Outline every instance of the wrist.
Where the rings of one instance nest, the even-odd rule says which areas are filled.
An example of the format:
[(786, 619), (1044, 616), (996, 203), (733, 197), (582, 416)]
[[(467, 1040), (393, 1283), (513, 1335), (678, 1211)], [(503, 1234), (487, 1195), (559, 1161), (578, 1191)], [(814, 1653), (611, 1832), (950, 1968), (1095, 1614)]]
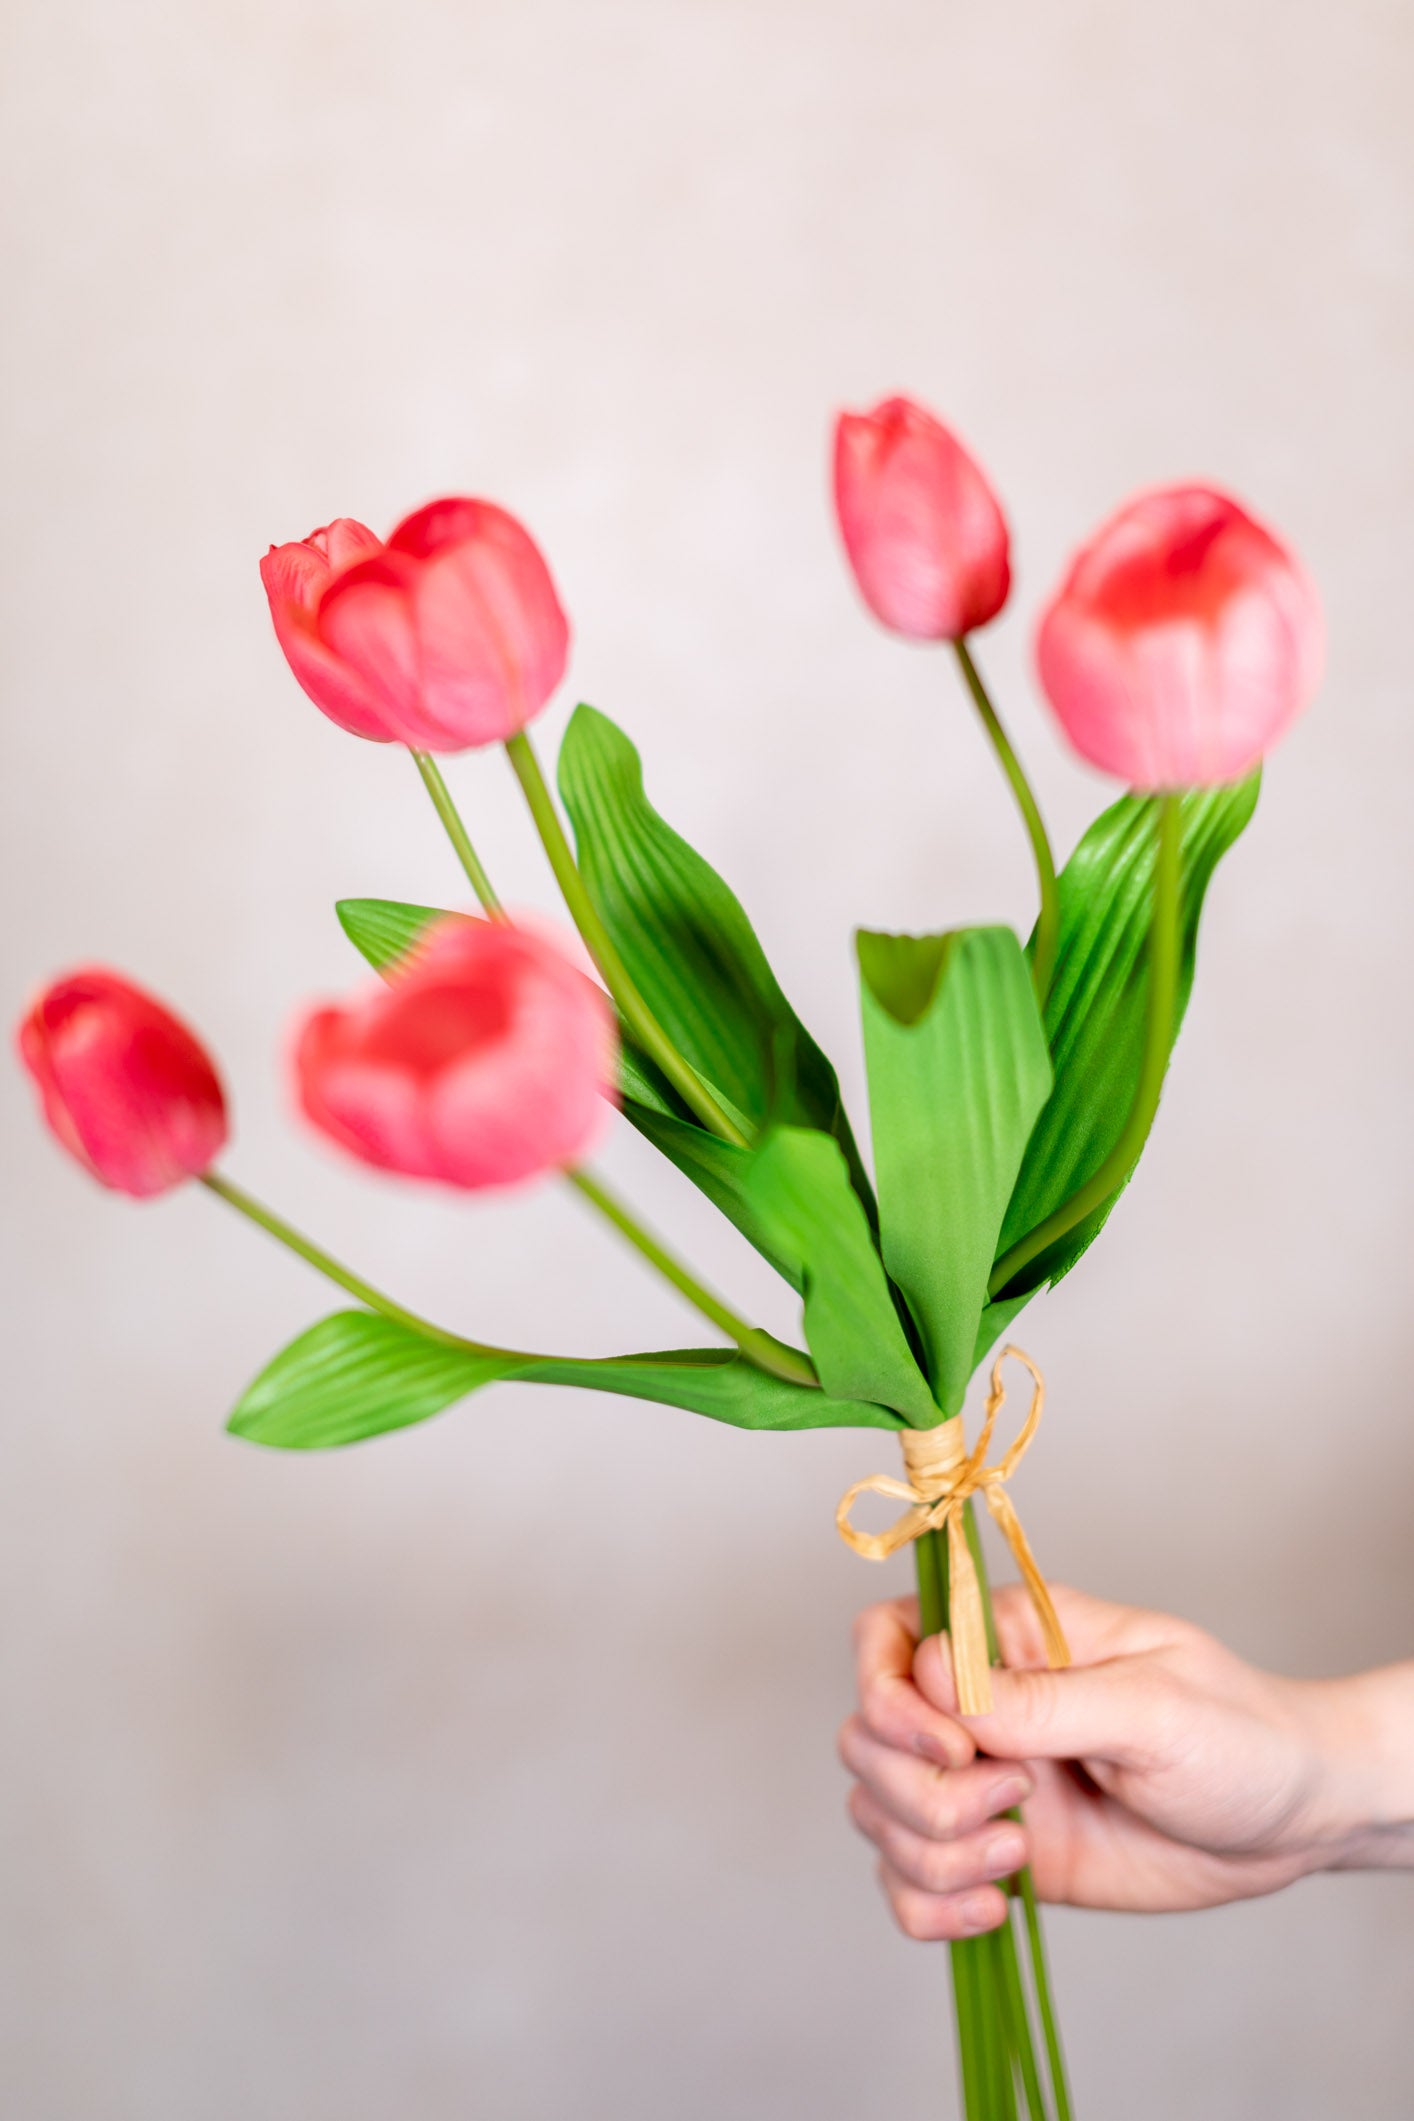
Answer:
[(1316, 1806), (1322, 1827), (1314, 1867), (1328, 1870), (1393, 1868), (1414, 1869), (1414, 1662), (1314, 1684), (1311, 1702), (1320, 1794)]

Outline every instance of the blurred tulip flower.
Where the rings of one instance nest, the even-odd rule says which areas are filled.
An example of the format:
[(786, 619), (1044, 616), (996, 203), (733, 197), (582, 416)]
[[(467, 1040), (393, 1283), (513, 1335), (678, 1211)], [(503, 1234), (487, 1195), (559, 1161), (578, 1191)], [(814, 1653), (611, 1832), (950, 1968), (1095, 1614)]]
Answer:
[(1070, 741), (1081, 756), (1139, 789), (1168, 790), (1216, 785), (1243, 777), (1273, 746), (1314, 694), (1323, 664), (1324, 628), (1317, 593), (1295, 556), (1230, 497), (1202, 485), (1179, 485), (1143, 492), (1113, 515), (1079, 551), (1038, 625), (1037, 658), (1041, 682)]
[(864, 414), (841, 413), (836, 426), (834, 468), (836, 511), (846, 551), (865, 602), (886, 627), (912, 639), (955, 640), (992, 619), (1003, 607), (1010, 587), (1009, 542), (1005, 518), (984, 474), (959, 441), (928, 412), (904, 397), (893, 397)]
[(54, 982), (39, 996), (16, 1030), (19, 1056), (38, 1087), (45, 1121), (61, 1144), (104, 1185), (139, 1199), (154, 1196), (206, 1171), (228, 1138), (224, 1095), (211, 1060), (195, 1036), (159, 1002), (112, 971), (86, 967)]
[(579, 1160), (593, 1142), (614, 1092), (616, 1031), (608, 997), (556, 947), (526, 929), (454, 915), (432, 928), (394, 979), (348, 1007), (319, 1009), (306, 1020), (298, 1036), (295, 1063), (298, 1098), (307, 1117), (340, 1146), (369, 1164), (462, 1188), (507, 1185)]
[(453, 498), (433, 502), (401, 521), (384, 545), (362, 523), (342, 518), (303, 541), (270, 548), (260, 567), (278, 640), (301, 687), (329, 717), (356, 735), (434, 752), (452, 752), (505, 740), (524, 728), (545, 706), (566, 668), (569, 629), (545, 561), (528, 533), (513, 516), (489, 501)]

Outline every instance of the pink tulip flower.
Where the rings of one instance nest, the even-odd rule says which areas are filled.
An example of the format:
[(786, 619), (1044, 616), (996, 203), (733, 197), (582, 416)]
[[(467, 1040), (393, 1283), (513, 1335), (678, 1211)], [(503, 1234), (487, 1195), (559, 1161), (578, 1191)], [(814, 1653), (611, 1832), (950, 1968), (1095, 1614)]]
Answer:
[(1156, 488), (1129, 501), (1082, 547), (1040, 621), (1036, 651), (1041, 682), (1073, 747), (1087, 760), (1139, 789), (1166, 790), (1221, 784), (1244, 776), (1272, 747), (1312, 697), (1323, 669), (1324, 629), (1317, 592), (1294, 555), (1229, 497), (1205, 486)]
[(212, 1062), (194, 1035), (156, 1000), (116, 974), (100, 968), (84, 968), (54, 982), (38, 998), (17, 1029), (17, 1050), (39, 1090), (44, 1119), (60, 1143), (104, 1185), (139, 1199), (154, 1196), (207, 1169), (226, 1142), (228, 1131), (224, 1096)]
[(260, 565), (278, 640), (301, 687), (328, 716), (353, 734), (435, 752), (451, 752), (505, 740), (540, 713), (563, 675), (568, 653), (569, 627), (544, 560), (529, 534), (510, 514), (490, 502), (447, 498), (420, 509), (399, 524), (385, 544), (352, 519), (341, 519), (302, 542), (272, 547)]
[(507, 1185), (580, 1159), (599, 1131), (615, 1081), (616, 1030), (608, 998), (551, 943), (510, 925), (456, 916), (436, 924), (392, 985), (381, 985), (349, 1007), (319, 1009), (306, 1020), (298, 1036), (295, 1063), (298, 1097), (307, 1117), (339, 1145), (368, 1164), (465, 1189)]
[(895, 396), (865, 414), (842, 414), (837, 422), (834, 467), (836, 511), (846, 551), (865, 602), (886, 627), (912, 639), (955, 640), (995, 617), (1006, 601), (1010, 584), (1008, 529), (1000, 506), (983, 472), (953, 434), (913, 401)]

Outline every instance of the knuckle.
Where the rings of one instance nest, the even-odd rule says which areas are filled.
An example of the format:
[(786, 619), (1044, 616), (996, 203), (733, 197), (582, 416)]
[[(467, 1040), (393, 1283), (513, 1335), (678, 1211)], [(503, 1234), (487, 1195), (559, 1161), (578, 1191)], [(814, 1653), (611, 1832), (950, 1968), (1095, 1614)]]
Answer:
[(864, 1724), (878, 1736), (885, 1736), (894, 1723), (890, 1712), (895, 1695), (888, 1683), (875, 1673), (868, 1673), (862, 1680), (859, 1693), (859, 1708)]
[(1027, 1726), (1039, 1737), (1044, 1737), (1054, 1723), (1058, 1705), (1058, 1698), (1054, 1675), (1049, 1671), (1040, 1672), (1022, 1669), (1011, 1674), (1019, 1697), (1019, 1705)]
[(857, 1756), (860, 1733), (860, 1718), (855, 1714), (851, 1714), (842, 1722), (837, 1733), (836, 1742), (837, 1755), (842, 1765), (853, 1772)]
[(920, 1858), (918, 1884), (929, 1893), (940, 1896), (951, 1892), (968, 1881), (960, 1877), (956, 1851), (951, 1848), (933, 1846), (927, 1848)]
[(959, 1807), (956, 1793), (945, 1776), (940, 1774), (925, 1807), (926, 1824), (925, 1831), (930, 1840), (947, 1842), (956, 1836), (959, 1826)]
[(876, 1601), (862, 1608), (854, 1618), (851, 1628), (851, 1641), (856, 1652), (861, 1653), (870, 1645), (874, 1637), (880, 1616), (887, 1612), (887, 1605)]
[(1138, 1725), (1144, 1732), (1146, 1754), (1160, 1759), (1169, 1757), (1182, 1748), (1191, 1719), (1191, 1710), (1186, 1691), (1164, 1668), (1153, 1666), (1139, 1680), (1142, 1721)]
[(917, 1893), (904, 1889), (895, 1889), (890, 1896), (894, 1918), (904, 1934), (914, 1941), (927, 1941), (934, 1933), (926, 1901)]

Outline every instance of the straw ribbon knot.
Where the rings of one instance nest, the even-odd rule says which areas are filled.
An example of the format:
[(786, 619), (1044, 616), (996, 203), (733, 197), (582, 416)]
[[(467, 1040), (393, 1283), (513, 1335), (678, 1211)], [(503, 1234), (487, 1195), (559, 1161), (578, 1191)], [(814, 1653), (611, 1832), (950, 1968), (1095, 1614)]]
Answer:
[[(1040, 1369), (1021, 1349), (1008, 1344), (994, 1360), (981, 1432), (974, 1450), (967, 1452), (961, 1414), (928, 1431), (900, 1430), (907, 1481), (876, 1474), (855, 1482), (840, 1501), (835, 1522), (846, 1543), (867, 1559), (882, 1560), (932, 1530), (946, 1529), (949, 1570), (949, 1624), (960, 1711), (965, 1715), (988, 1713), (993, 1705), (981, 1587), (966, 1531), (965, 1506), (972, 1495), (981, 1494), (1014, 1555), (1038, 1618), (1050, 1667), (1061, 1668), (1070, 1664), (1069, 1648), (1051, 1599), (1005, 1486), (1033, 1440), (1044, 1408), (1045, 1388)], [(997, 1464), (986, 1464), (997, 1417), (1007, 1397), (1001, 1371), (1008, 1357), (1019, 1361), (1030, 1374), (1033, 1388), (1029, 1410), (1018, 1435)], [(910, 1506), (881, 1534), (862, 1533), (850, 1522), (854, 1503), (867, 1491), (907, 1502)]]

